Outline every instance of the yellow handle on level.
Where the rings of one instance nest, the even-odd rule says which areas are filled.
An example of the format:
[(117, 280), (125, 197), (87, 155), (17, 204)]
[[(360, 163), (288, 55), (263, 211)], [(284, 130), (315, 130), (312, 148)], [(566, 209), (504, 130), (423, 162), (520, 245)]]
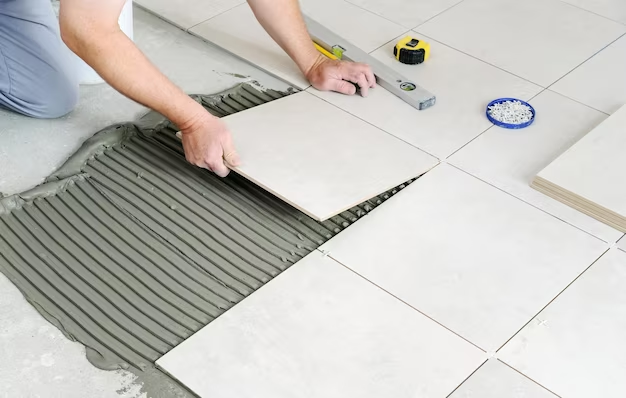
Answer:
[(319, 52), (331, 59), (337, 60), (338, 59), (336, 56), (314, 42), (313, 44)]

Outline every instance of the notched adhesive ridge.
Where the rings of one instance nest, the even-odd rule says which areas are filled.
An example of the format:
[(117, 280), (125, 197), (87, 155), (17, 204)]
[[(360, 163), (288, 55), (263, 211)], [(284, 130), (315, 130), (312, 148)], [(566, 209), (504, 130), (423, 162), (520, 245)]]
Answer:
[[(332, 237), (375, 208), (405, 185), (381, 195), (322, 223), (317, 222), (236, 174), (223, 179), (188, 164), (179, 140), (175, 137), (176, 127), (161, 115), (151, 112), (136, 122), (111, 126), (94, 135), (43, 184), (24, 193), (0, 199), (0, 268), (44, 317), (62, 330), (65, 335), (87, 346), (87, 358), (99, 369), (123, 368), (150, 369), (158, 358)], [(265, 103), (289, 94), (242, 85), (215, 95), (197, 95), (192, 97), (214, 115), (221, 117)]]

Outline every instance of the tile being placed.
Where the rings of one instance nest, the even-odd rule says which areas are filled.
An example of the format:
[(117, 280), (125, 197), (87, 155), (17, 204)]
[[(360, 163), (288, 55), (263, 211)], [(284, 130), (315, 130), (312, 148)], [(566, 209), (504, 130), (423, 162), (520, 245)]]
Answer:
[(626, 361), (626, 345), (623, 340), (626, 332), (626, 253), (616, 249), (611, 249), (504, 347), (499, 354), (500, 359), (562, 397), (575, 398), (587, 398), (591, 397), (616, 398), (626, 396)]
[[(615, 113), (626, 101), (626, 67), (626, 35), (619, 39), (550, 87), (550, 89), (609, 114)], [(626, 6), (626, 2), (622, 3)]]
[(595, 13), (616, 21), (626, 24), (626, 3), (622, 0), (561, 0), (578, 7)]
[(442, 164), (429, 172), (354, 225), (322, 246), (330, 256), (485, 350), (494, 351), (500, 347), (603, 252), (606, 244), (595, 238), (449, 165)]
[(462, 51), (545, 87), (550, 85), (626, 32), (626, 26), (606, 19), (558, 0), (467, 0), (418, 27), (418, 31)]
[(362, 8), (370, 11), (387, 19), (410, 29), (415, 27), (461, 1), (462, 0), (414, 0), (410, 1), (402, 0), (346, 0), (349, 2)]
[(415, 148), (306, 92), (301, 92), (224, 118), (234, 137), (234, 141), (243, 162), (236, 171), (315, 219), (323, 221), (372, 197), (401, 184), (424, 173), (437, 164), (435, 158)]
[(499, 361), (495, 359), (491, 359), (484, 364), (472, 375), (452, 394), (447, 398), (558, 398), (558, 397), (539, 385)]
[(218, 15), (238, 5), (245, 3), (245, 0), (213, 0), (209, 1), (203, 0), (134, 0), (135, 3), (185, 30), (190, 28), (195, 25)]
[(249, 5), (245, 3), (238, 6), (192, 28), (190, 32), (195, 34), (270, 73), (290, 83), (298, 88), (303, 89), (310, 85), (297, 66), (292, 60), (273, 40), (265, 31), (255, 17)]
[(393, 397), (417, 396), (427, 398), (445, 397), (484, 361), (484, 353), (462, 339), (320, 253), (314, 252), (165, 355), (156, 364), (200, 396), (215, 398), (256, 397), (288, 398)]
[(394, 40), (372, 54), (375, 58), (413, 80), (437, 96), (437, 104), (429, 109), (418, 111), (381, 87), (371, 90), (367, 98), (356, 96), (349, 96), (328, 92), (319, 92), (311, 87), (310, 92), (419, 148), (440, 158), (445, 158), (491, 126), (485, 115), (486, 105), (495, 98), (506, 96), (515, 96), (522, 99), (529, 99), (541, 91), (540, 87), (473, 58), (424, 36), (413, 32), (413, 36), (430, 43), (432, 54), (428, 61), (418, 66), (400, 64), (393, 55)]
[(491, 128), (451, 157), (448, 161), (463, 170), (559, 218), (608, 242), (614, 242), (622, 236), (620, 232), (531, 188), (530, 184), (537, 173), (568, 149), (605, 119), (606, 115), (550, 91), (544, 91), (530, 101), (538, 115), (534, 123), (524, 130), (509, 130), (497, 127)]
[(407, 31), (407, 28), (372, 13), (343, 0), (300, 0), (302, 12), (307, 15), (346, 40), (357, 46), (362, 50), (369, 53), (389, 41)]

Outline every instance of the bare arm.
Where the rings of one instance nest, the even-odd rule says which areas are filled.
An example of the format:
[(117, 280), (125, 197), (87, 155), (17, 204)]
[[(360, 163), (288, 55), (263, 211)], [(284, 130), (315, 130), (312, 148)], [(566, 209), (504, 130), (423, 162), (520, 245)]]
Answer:
[(368, 88), (375, 86), (375, 78), (371, 70), (367, 65), (338, 61), (329, 60), (318, 52), (314, 46), (305, 24), (299, 7), (298, 0), (247, 0), (259, 22), (274, 40), (294, 61), (312, 84), (318, 89), (338, 91), (347, 94), (354, 94), (356, 90), (348, 81), (358, 84), (363, 95), (367, 95)]
[(61, 0), (60, 19), (62, 37), (67, 46), (100, 74), (102, 78), (114, 88), (126, 96), (164, 115), (174, 122), (181, 130), (187, 158), (191, 163), (211, 169), (221, 176), (227, 174), (228, 170), (224, 164), (223, 156), (230, 157), (230, 163), (238, 163), (228, 132), (220, 120), (209, 114), (203, 107), (188, 96), (160, 72), (119, 28), (118, 21), (125, 0)]

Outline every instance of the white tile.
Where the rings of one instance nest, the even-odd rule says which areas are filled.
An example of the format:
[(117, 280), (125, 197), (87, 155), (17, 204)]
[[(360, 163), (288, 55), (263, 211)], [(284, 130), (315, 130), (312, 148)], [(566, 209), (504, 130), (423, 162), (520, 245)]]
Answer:
[(408, 29), (354, 5), (342, 0), (300, 0), (302, 11), (307, 15), (346, 40), (368, 53), (407, 31)]
[(495, 127), (488, 130), (449, 159), (450, 163), (491, 184), (549, 213), (608, 242), (614, 242), (622, 236), (620, 232), (531, 188), (530, 183), (539, 172), (605, 119), (606, 115), (550, 91), (545, 91), (530, 101), (537, 112), (537, 118), (531, 126), (522, 130), (511, 130)]
[(590, 11), (616, 21), (626, 24), (626, 3), (622, 0), (561, 0), (573, 5)]
[(622, 150), (626, 145), (626, 135), (623, 130), (626, 125), (626, 104), (590, 132), (564, 153), (537, 174), (537, 181), (546, 189), (559, 190), (561, 194), (584, 210), (589, 211), (597, 217), (603, 217), (626, 231), (626, 188), (622, 183), (626, 177), (626, 159)]
[(317, 220), (325, 220), (360, 203), (422, 174), (437, 164), (437, 159), (362, 121), (306, 92), (301, 92), (224, 118), (233, 135), (235, 144), (243, 162), (236, 171)]
[(617, 23), (557, 0), (467, 0), (420, 26), (417, 31), (545, 87), (563, 76), (621, 35), (626, 31), (626, 26)]
[(449, 398), (557, 398), (556, 396), (541, 386), (497, 360), (493, 359), (488, 361), (475, 373), (458, 388)]
[(618, 110), (626, 101), (626, 55), (626, 36), (624, 36), (606, 48), (552, 86), (551, 89), (606, 113), (611, 114)]
[(493, 351), (501, 346), (605, 250), (606, 244), (506, 194), (449, 165), (443, 164), (432, 170), (345, 231), (322, 246), (332, 257), (487, 351)]
[(446, 396), (484, 361), (484, 353), (335, 262), (315, 251), (160, 359), (157, 364), (200, 396), (215, 398), (263, 397), (282, 398), (407, 397), (440, 398)]
[(607, 253), (504, 347), (499, 355), (504, 361), (560, 396), (570, 398), (587, 398), (591, 397), (614, 398), (626, 396), (626, 361), (626, 345), (623, 340), (626, 333), (626, 253), (613, 249)]
[(430, 43), (432, 54), (430, 59), (418, 66), (410, 66), (399, 63), (393, 56), (394, 40), (372, 54), (375, 58), (413, 80), (437, 96), (437, 105), (420, 112), (380, 87), (370, 91), (370, 95), (366, 98), (309, 90), (314, 94), (365, 120), (419, 148), (440, 158), (445, 158), (474, 138), (491, 125), (485, 116), (486, 105), (492, 100), (504, 96), (515, 96), (522, 99), (528, 99), (540, 92), (540, 87), (498, 69), (450, 48), (422, 35), (413, 32), (413, 36)]
[(245, 3), (245, 0), (213, 0), (209, 1), (203, 0), (134, 0), (135, 3), (148, 10), (158, 15), (162, 18), (184, 29), (188, 29), (195, 25), (222, 13), (238, 5)]
[(463, 0), (413, 0), (409, 1), (403, 0), (346, 0), (349, 2), (372, 12), (398, 24), (410, 29), (415, 27)]
[(220, 47), (240, 57), (263, 70), (269, 72), (301, 89), (308, 87), (309, 83), (294, 62), (266, 32), (256, 19), (247, 3), (236, 7), (190, 29), (191, 32)]

